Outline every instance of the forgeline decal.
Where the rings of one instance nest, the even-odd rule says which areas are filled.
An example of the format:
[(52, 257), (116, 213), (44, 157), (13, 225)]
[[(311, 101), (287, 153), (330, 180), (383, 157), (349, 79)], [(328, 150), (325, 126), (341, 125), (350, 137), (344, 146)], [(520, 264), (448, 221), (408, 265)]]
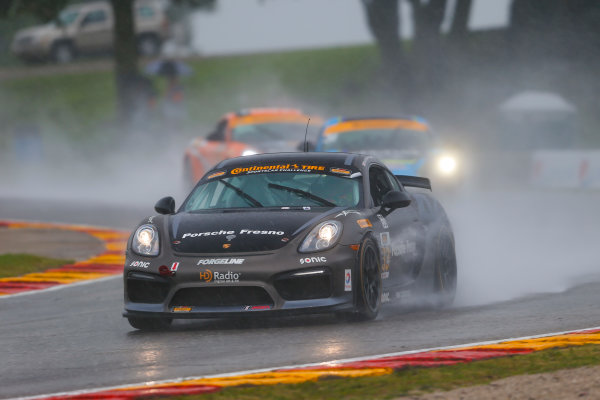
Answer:
[(238, 282), (242, 274), (230, 271), (224, 272), (214, 271), (208, 269), (199, 272), (199, 276), (200, 280), (204, 282), (225, 283), (231, 283)]
[(395, 256), (399, 256), (407, 254), (415, 254), (417, 250), (416, 246), (416, 242), (411, 241), (407, 240), (403, 240), (397, 245), (392, 246), (392, 255)]
[(215, 172), (209, 175), (206, 179), (211, 179), (226, 174), (226, 171), (217, 171), (219, 172)]
[(345, 269), (344, 280), (344, 290), (347, 291), (352, 291), (352, 290), (351, 269)]
[(276, 165), (253, 166), (247, 167), (235, 168), (230, 171), (231, 175), (235, 175), (243, 173), (252, 174), (250, 173), (269, 172), (304, 172), (321, 171), (325, 171), (325, 166), (312, 165), (292, 164), (274, 164)]
[[(204, 232), (197, 232), (193, 233), (191, 232), (183, 234), (181, 239), (201, 237), (216, 236), (221, 236), (226, 235), (228, 242), (236, 237), (236, 231), (230, 230), (232, 231), (218, 230), (220, 231)], [(238, 234), (243, 235), (273, 235), (280, 236), (284, 235), (284, 231), (265, 230), (241, 229)]]
[(320, 256), (322, 257), (308, 257), (302, 258), (298, 261), (300, 261), (300, 264), (318, 263), (323, 262), (327, 262), (327, 261), (326, 257)]
[(138, 261), (133, 261), (130, 263), (130, 267), (148, 268), (150, 264), (150, 262)]
[(190, 312), (192, 309), (192, 307), (186, 306), (175, 306), (177, 307), (173, 307), (172, 311), (175, 312)]
[(360, 219), (356, 221), (360, 228), (363, 228), (372, 227), (372, 226), (371, 222), (367, 219)]
[(351, 174), (351, 171), (346, 169), (338, 168), (330, 168), (330, 172), (338, 174), (349, 175)]
[(245, 260), (244, 258), (213, 258), (211, 259), (200, 259), (197, 264), (198, 265), (222, 265), (239, 264), (243, 264)]

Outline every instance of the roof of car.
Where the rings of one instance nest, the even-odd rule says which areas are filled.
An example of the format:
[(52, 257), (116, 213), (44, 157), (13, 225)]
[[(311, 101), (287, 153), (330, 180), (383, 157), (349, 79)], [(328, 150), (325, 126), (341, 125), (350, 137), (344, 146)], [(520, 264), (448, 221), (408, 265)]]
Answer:
[(316, 163), (324, 163), (330, 165), (349, 166), (363, 170), (366, 159), (371, 159), (374, 161), (379, 161), (375, 157), (368, 155), (354, 153), (320, 152), (288, 152), (286, 153), (270, 153), (247, 156), (243, 156), (224, 160), (219, 163), (214, 169), (239, 167), (251, 164), (276, 163), (311, 163), (312, 166)]

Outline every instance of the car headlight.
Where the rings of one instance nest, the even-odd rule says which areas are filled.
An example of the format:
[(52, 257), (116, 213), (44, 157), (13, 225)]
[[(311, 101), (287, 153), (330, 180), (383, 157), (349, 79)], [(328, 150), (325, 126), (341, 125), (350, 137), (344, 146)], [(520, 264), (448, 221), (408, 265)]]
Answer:
[(136, 253), (143, 256), (155, 256), (159, 254), (159, 237), (157, 229), (152, 225), (146, 224), (139, 227), (135, 232), (132, 243), (132, 250)]
[(323, 222), (314, 227), (306, 237), (299, 248), (299, 252), (312, 252), (321, 251), (329, 248), (336, 244), (340, 237), (342, 232), (342, 223), (334, 220), (330, 220)]
[(439, 157), (437, 161), (437, 168), (439, 172), (445, 175), (451, 175), (455, 173), (457, 169), (458, 164), (456, 158), (452, 156), (447, 155)]

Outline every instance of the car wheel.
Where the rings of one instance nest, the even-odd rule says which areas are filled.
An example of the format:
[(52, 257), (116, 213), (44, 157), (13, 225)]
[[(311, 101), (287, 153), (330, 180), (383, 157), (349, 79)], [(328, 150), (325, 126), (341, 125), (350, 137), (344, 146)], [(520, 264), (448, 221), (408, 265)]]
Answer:
[(147, 35), (139, 38), (138, 43), (138, 53), (143, 56), (153, 56), (157, 55), (160, 51), (160, 41), (154, 36)]
[(134, 328), (141, 330), (161, 330), (166, 329), (172, 324), (172, 319), (168, 318), (154, 318), (132, 317), (127, 317), (128, 321), (130, 325)]
[(52, 50), (52, 54), (51, 54), (53, 61), (59, 64), (65, 64), (69, 63), (73, 61), (75, 57), (75, 52), (73, 47), (70, 43), (66, 42), (59, 42), (54, 45)]
[(361, 245), (359, 256), (359, 275), (355, 285), (355, 291), (357, 298), (355, 313), (344, 316), (348, 319), (359, 320), (370, 320), (375, 319), (378, 314), (381, 304), (381, 294), (382, 290), (381, 271), (379, 256), (376, 243), (370, 238), (366, 238)]
[(434, 268), (433, 296), (434, 306), (437, 308), (442, 308), (450, 306), (453, 302), (455, 297), (457, 284), (457, 265), (454, 241), (452, 235), (448, 232), (448, 228), (444, 228), (438, 238), (436, 264)]

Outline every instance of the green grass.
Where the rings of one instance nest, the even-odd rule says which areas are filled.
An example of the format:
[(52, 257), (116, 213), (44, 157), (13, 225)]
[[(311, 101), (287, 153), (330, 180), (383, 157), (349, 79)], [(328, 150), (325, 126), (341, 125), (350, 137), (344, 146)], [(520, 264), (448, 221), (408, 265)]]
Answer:
[(259, 399), (263, 400), (306, 399), (389, 399), (404, 395), (450, 389), (490, 383), (495, 380), (517, 375), (550, 372), (559, 370), (600, 364), (600, 345), (585, 345), (572, 347), (552, 349), (528, 354), (435, 368), (409, 368), (397, 371), (390, 375), (360, 378), (326, 379), (298, 384), (281, 384), (269, 386), (252, 386), (225, 388), (213, 394), (203, 395), (171, 397), (170, 399), (185, 400), (226, 400), (231, 399), (242, 400)]
[(0, 257), (0, 278), (20, 276), (25, 274), (43, 271), (48, 269), (60, 267), (75, 262), (72, 260), (67, 260), (50, 258), (27, 254), (2, 254)]
[[(191, 76), (183, 78), (184, 96), (189, 118), (185, 124), (189, 137), (198, 135), (198, 126), (203, 126), (202, 134), (207, 132), (205, 127), (214, 125), (219, 117), (226, 112), (252, 106), (302, 106), (312, 112), (324, 109), (335, 111), (342, 108), (359, 107), (377, 75), (379, 59), (375, 46), (357, 46), (340, 48), (298, 51), (291, 52), (191, 59), (186, 61), (193, 67), (194, 72)], [(114, 76), (112, 70), (98, 72), (86, 72), (7, 79), (0, 81), (0, 119), (8, 131), (18, 125), (34, 121), (44, 129), (47, 136), (57, 135), (72, 142), (106, 142), (106, 136), (117, 137), (124, 133), (112, 126), (116, 115)], [(154, 82), (159, 91), (165, 87), (162, 79), (154, 77)]]

